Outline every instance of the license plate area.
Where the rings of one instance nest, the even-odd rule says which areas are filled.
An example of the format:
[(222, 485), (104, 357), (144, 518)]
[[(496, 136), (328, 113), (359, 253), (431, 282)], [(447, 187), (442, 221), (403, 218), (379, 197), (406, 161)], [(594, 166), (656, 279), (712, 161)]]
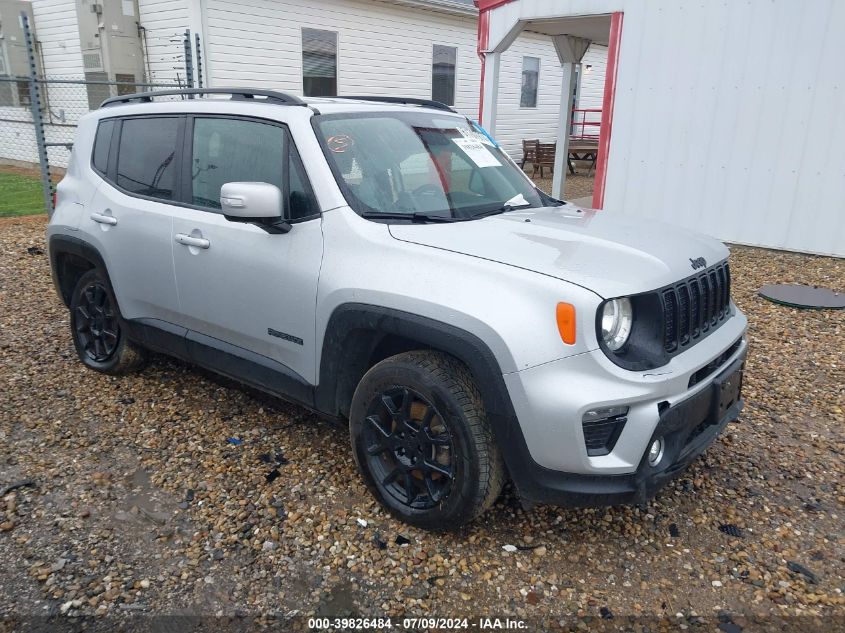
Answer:
[(728, 410), (740, 400), (743, 375), (743, 366), (740, 367), (718, 377), (713, 384), (714, 392), (714, 423), (718, 423), (724, 417)]

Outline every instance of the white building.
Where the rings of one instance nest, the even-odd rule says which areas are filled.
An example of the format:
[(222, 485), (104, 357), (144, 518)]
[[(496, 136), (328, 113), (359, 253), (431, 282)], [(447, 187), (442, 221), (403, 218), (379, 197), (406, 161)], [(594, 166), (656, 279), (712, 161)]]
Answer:
[[(322, 0), (316, 3), (299, 0), (133, 0), (75, 0), (32, 0), (36, 33), (46, 77), (83, 77), (86, 72), (80, 40), (80, 15), (84, 21), (98, 5), (114, 4), (123, 16), (136, 11), (141, 34), (146, 80), (165, 83), (185, 79), (182, 37), (186, 30), (199, 35), (202, 47), (199, 64), (194, 64), (195, 76), (201, 68), (204, 86), (246, 86), (281, 90), (298, 94), (389, 95), (442, 100), (475, 119), (479, 113), (481, 64), (477, 49), (478, 11), (471, 0)], [(521, 139), (538, 139), (549, 143), (556, 138), (560, 96), (561, 66), (552, 43), (543, 34), (522, 33), (503, 57), (497, 138), (515, 159), (521, 158)], [(594, 49), (580, 98), (592, 108), (601, 102), (605, 50)], [(21, 129), (21, 142), (6, 148), (0, 134), (0, 157), (36, 161), (34, 145), (22, 140), (29, 130)], [(48, 85), (53, 114), (60, 110), (71, 119), (85, 112), (63, 107), (61, 89)], [(68, 157), (63, 149), (51, 149), (51, 163), (62, 164)], [(103, 19), (104, 34), (112, 27)], [(100, 96), (95, 94), (88, 99), (94, 103)]]
[[(526, 30), (544, 33), (566, 55), (565, 73), (570, 74), (569, 63), (584, 62), (583, 49), (592, 42), (608, 43), (607, 79), (604, 90), (602, 135), (593, 204), (597, 207), (676, 223), (733, 242), (845, 257), (845, 6), (843, 1), (746, 0), (742, 2), (694, 2), (626, 0), (479, 0), (485, 59), (485, 103), (506, 98), (510, 81), (504, 71), (511, 48)], [(485, 111), (481, 123), (498, 130), (501, 111)], [(559, 115), (565, 122), (566, 108)]]

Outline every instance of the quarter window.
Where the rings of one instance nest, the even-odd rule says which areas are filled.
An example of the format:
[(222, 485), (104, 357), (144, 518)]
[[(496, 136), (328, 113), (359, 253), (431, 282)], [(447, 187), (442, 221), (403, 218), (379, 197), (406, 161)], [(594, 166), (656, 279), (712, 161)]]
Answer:
[(455, 103), (456, 64), (457, 48), (438, 45), (433, 45), (432, 79), (432, 99), (451, 106)]
[(303, 92), (305, 96), (333, 96), (337, 94), (337, 33), (332, 31), (302, 28), (302, 37)]
[(175, 199), (176, 167), (176, 146), (180, 120), (174, 117), (146, 117), (140, 118), (125, 119), (122, 124), (117, 163), (117, 185), (131, 193), (168, 200)]
[(94, 143), (92, 161), (94, 168), (101, 173), (105, 175), (107, 171), (109, 152), (113, 131), (115, 124), (115, 120), (104, 120), (99, 123)]
[(539, 58), (525, 56), (523, 61), (520, 102), (520, 107), (533, 108), (537, 106), (538, 83), (540, 62)]
[(246, 120), (219, 118), (198, 118), (194, 120), (193, 139), (193, 154), (191, 164), (191, 192), (193, 204), (214, 209), (220, 209), (220, 192), (222, 185), (231, 182), (263, 182), (275, 185), (284, 191), (283, 172), (285, 155), (286, 133), (282, 127)]

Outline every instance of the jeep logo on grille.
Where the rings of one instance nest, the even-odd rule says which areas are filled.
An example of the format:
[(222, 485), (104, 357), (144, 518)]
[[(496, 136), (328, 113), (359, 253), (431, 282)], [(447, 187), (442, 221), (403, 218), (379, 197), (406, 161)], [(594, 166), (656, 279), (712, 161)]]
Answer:
[(694, 259), (690, 258), (689, 260), (694, 271), (698, 269), (706, 267), (706, 261), (704, 257), (699, 257)]

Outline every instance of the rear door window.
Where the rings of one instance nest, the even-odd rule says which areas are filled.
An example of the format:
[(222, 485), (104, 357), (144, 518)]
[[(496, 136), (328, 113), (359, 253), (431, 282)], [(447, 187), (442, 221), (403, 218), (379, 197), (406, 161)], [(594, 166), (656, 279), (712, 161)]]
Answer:
[(118, 153), (116, 185), (130, 193), (169, 201), (176, 199), (177, 164), (176, 155), (180, 119), (176, 117), (144, 117), (123, 119)]

